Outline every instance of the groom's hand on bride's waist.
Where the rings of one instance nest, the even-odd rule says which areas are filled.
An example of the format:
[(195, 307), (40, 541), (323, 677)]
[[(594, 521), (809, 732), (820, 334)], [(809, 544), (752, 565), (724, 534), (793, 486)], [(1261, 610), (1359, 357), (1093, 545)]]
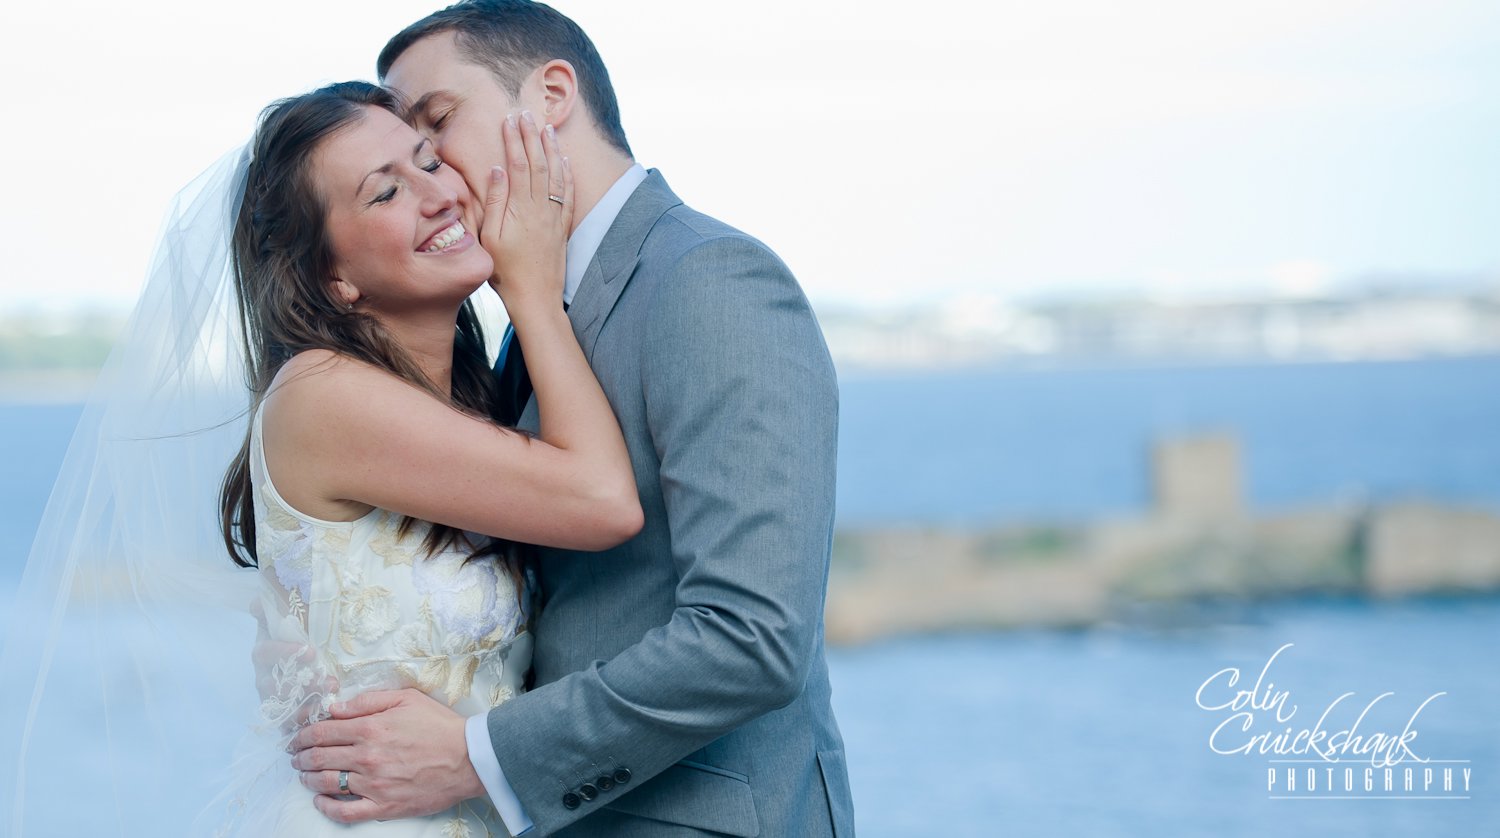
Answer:
[[(485, 790), (470, 761), (465, 736), (465, 719), (447, 706), (412, 688), (394, 691), (371, 691), (332, 707), (332, 718), (301, 729), (291, 740), (292, 764), (301, 774), (302, 784), (317, 793), (313, 803), (325, 816), (342, 823), (424, 816), (444, 810), (466, 799), (485, 796)], [(340, 795), (339, 772), (348, 771), (347, 787), (350, 796)]]

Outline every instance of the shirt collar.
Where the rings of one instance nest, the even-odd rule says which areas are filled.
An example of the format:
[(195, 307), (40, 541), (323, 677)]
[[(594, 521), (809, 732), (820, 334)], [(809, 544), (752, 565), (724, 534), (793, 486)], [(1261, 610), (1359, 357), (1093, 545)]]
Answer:
[(593, 260), (605, 236), (627, 201), (639, 185), (646, 180), (648, 173), (639, 163), (635, 163), (619, 178), (589, 212), (572, 233), (566, 246), (566, 268), (563, 298), (565, 303), (570, 305), (588, 267)]

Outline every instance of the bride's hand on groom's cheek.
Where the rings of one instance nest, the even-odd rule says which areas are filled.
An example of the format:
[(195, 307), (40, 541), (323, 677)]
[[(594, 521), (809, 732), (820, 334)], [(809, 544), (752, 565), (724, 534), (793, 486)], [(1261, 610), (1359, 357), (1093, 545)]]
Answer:
[[(468, 757), (464, 718), (448, 707), (415, 689), (367, 692), (332, 708), (333, 717), (304, 728), (291, 740), (292, 762), (305, 786), (318, 793), (313, 802), (320, 812), (338, 823), (349, 823), (430, 815), (449, 808), (466, 799), (485, 796), (485, 790)], [(348, 771), (347, 787), (354, 800), (340, 796), (339, 772)]]
[(509, 307), (533, 300), (556, 306), (562, 297), (566, 243), (572, 227), (573, 200), (573, 176), (552, 126), (539, 126), (528, 111), (520, 117), (508, 116), (502, 128), (505, 161), (491, 169), (479, 239), (494, 261), (494, 273), (489, 281)]

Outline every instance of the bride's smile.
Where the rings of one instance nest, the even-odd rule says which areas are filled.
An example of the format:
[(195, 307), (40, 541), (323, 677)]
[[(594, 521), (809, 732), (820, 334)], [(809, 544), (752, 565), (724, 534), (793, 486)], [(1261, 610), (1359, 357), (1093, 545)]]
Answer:
[(417, 249), (419, 253), (430, 254), (450, 254), (463, 251), (476, 241), (467, 232), (461, 221), (455, 221), (450, 225), (443, 228), (431, 236)]

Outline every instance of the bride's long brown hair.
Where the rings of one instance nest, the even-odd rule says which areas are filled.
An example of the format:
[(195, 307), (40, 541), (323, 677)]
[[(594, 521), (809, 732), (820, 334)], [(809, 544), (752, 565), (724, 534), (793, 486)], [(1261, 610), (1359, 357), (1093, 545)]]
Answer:
[[(325, 230), (325, 208), (314, 183), (310, 159), (323, 140), (364, 118), (366, 106), (379, 107), (401, 116), (399, 102), (388, 90), (363, 82), (344, 82), (276, 102), (264, 110), (253, 143), (244, 196), (234, 223), (232, 243), (234, 274), (254, 416), (280, 366), (299, 352), (323, 348), (383, 369), (463, 411), (496, 421), (498, 389), (487, 361), (482, 333), (472, 305), (466, 300), (458, 315), (454, 339), (451, 396), (440, 392), (375, 317), (347, 310), (332, 294), (330, 282), (334, 260)], [(253, 498), (249, 471), (250, 435), (230, 465), (220, 493), (221, 528), (225, 544), (234, 563), (248, 568), (258, 565)], [(462, 534), (453, 527), (433, 525), (424, 542), (429, 553), (458, 542)], [(482, 552), (509, 552), (499, 540)], [(417, 521), (407, 516), (399, 530), (404, 535)]]

